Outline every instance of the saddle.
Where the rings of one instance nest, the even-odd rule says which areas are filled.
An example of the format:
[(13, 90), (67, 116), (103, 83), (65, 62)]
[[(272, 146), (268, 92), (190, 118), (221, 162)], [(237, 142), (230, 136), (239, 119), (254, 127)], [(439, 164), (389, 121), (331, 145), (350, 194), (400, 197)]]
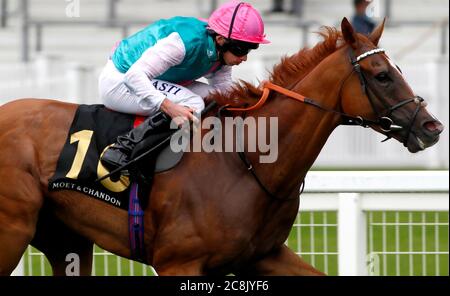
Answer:
[[(65, 143), (58, 160), (55, 173), (49, 181), (49, 191), (66, 190), (72, 190), (80, 192), (120, 208), (127, 210), (129, 204), (128, 199), (133, 181), (139, 183), (139, 189), (149, 193), (151, 189), (153, 175), (173, 168), (181, 161), (184, 151), (174, 152), (170, 147), (169, 142), (138, 162), (133, 167), (134, 172), (140, 174), (138, 179), (120, 175), (108, 178), (100, 182), (94, 181), (110, 173), (100, 164), (100, 155), (106, 150), (108, 146), (115, 142), (116, 138), (132, 129), (136, 121), (142, 120), (142, 118), (109, 110), (102, 105), (80, 105), (76, 112)], [(138, 196), (149, 196), (146, 194), (138, 194)], [(161, 136), (156, 133), (156, 137)]]
[[(80, 105), (76, 112), (65, 143), (58, 160), (55, 173), (49, 181), (48, 191), (67, 190), (76, 191), (105, 202), (111, 205), (128, 211), (129, 242), (130, 242), (131, 257), (138, 261), (145, 262), (144, 230), (144, 210), (149, 202), (147, 198), (150, 194), (152, 187), (153, 174), (169, 170), (176, 166), (181, 160), (186, 147), (181, 143), (177, 144), (182, 147), (178, 152), (174, 152), (169, 145), (171, 141), (166, 141), (152, 153), (146, 153), (137, 156), (135, 163), (128, 168), (132, 171), (130, 177), (121, 175), (116, 178), (112, 175), (102, 181), (96, 182), (106, 175), (110, 174), (100, 162), (100, 156), (116, 139), (120, 135), (125, 134), (143, 119), (131, 115), (115, 112), (107, 109), (102, 105)], [(179, 130), (174, 133), (170, 131), (163, 131), (159, 134), (151, 135), (157, 137), (168, 137), (175, 139), (182, 139), (183, 135), (175, 135), (185, 131)], [(207, 112), (215, 106), (215, 101), (206, 107), (203, 113)], [(136, 146), (137, 152), (145, 147), (138, 147), (141, 143)]]

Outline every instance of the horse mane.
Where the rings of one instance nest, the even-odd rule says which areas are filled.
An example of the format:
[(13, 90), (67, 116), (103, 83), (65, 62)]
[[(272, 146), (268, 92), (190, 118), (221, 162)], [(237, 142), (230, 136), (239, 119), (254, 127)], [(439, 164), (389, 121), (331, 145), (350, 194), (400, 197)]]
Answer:
[[(323, 27), (320, 32), (316, 32), (324, 39), (312, 48), (305, 48), (290, 56), (284, 56), (279, 64), (275, 65), (270, 75), (269, 80), (273, 83), (281, 86), (288, 87), (302, 79), (316, 67), (320, 62), (343, 46), (342, 42), (342, 33), (335, 28), (329, 27)], [(235, 84), (229, 92), (225, 93), (215, 93), (212, 97), (219, 105), (244, 106), (252, 105), (262, 96), (262, 90), (248, 82), (241, 80)]]

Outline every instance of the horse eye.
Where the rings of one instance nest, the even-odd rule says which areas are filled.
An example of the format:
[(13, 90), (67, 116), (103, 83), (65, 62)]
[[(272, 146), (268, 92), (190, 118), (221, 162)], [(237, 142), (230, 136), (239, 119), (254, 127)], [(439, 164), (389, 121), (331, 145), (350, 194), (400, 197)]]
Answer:
[(378, 74), (374, 77), (381, 83), (386, 83), (390, 81), (390, 79), (388, 75), (388, 73), (384, 72), (382, 72)]

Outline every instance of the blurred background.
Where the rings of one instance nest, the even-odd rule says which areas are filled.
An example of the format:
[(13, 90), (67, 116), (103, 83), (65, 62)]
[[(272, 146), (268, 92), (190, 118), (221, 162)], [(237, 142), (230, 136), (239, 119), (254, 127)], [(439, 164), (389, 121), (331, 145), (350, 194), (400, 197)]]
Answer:
[[(207, 18), (210, 12), (225, 1), (211, 0), (0, 0), (0, 105), (12, 100), (25, 97), (51, 98), (63, 101), (88, 104), (101, 104), (97, 93), (97, 78), (114, 44), (158, 19), (181, 15)], [(340, 249), (346, 241), (365, 242), (361, 248), (370, 257), (359, 260), (370, 269), (358, 274), (389, 275), (448, 275), (448, 199), (448, 181), (430, 176), (443, 186), (429, 192), (420, 188), (413, 189), (421, 193), (418, 199), (411, 200), (405, 193), (393, 194), (380, 206), (366, 202), (352, 213), (365, 212), (361, 219), (344, 221), (340, 214), (346, 205), (335, 199), (329, 200), (329, 195), (302, 198), (301, 209), (304, 213), (298, 217), (287, 244), (314, 265), (331, 275), (347, 273), (338, 262), (342, 260), (349, 266), (345, 257), (338, 260), (344, 251)], [(339, 127), (332, 135), (314, 165), (313, 170), (438, 170), (446, 172), (448, 178), (449, 153), (449, 0), (374, 0), (366, 10), (367, 16), (376, 23), (387, 16), (387, 26), (380, 44), (400, 67), (414, 91), (428, 101), (430, 109), (447, 127), (439, 143), (423, 152), (411, 155), (398, 141), (381, 142), (384, 137), (370, 130), (354, 127)], [(273, 42), (251, 53), (247, 62), (234, 69), (234, 78), (256, 83), (266, 78), (273, 67), (285, 55), (293, 54), (302, 48), (314, 46), (319, 39), (316, 33), (323, 26), (338, 26), (344, 16), (351, 18), (355, 14), (353, 0), (247, 0), (261, 11), (266, 24), (267, 36)], [(117, 258), (96, 248), (98, 259), (94, 265), (94, 274), (151, 274), (153, 270)], [(42, 255), (30, 248), (18, 274), (50, 274), (49, 267)], [(355, 228), (341, 234), (337, 224), (354, 225), (358, 220), (364, 230), (362, 237)], [(421, 183), (424, 177), (417, 173), (409, 182)], [(323, 191), (328, 189), (314, 189), (316, 182), (307, 183), (307, 190)], [(439, 202), (433, 205), (434, 193), (439, 193)], [(366, 182), (377, 178), (368, 176), (361, 179)], [(337, 174), (325, 178), (340, 180)], [(387, 182), (387, 176), (379, 182)]]

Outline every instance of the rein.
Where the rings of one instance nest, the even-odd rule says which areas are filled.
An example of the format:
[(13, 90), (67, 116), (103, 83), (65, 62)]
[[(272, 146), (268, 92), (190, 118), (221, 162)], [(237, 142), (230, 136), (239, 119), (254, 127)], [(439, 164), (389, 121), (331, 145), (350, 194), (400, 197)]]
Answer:
[[(358, 116), (353, 116), (337, 110), (324, 107), (317, 102), (300, 94), (287, 89), (268, 81), (263, 84), (263, 94), (256, 104), (249, 107), (244, 108), (225, 106), (219, 110), (219, 118), (223, 110), (242, 112), (253, 111), (261, 108), (267, 101), (271, 91), (277, 92), (289, 98), (305, 104), (313, 106), (323, 111), (337, 114), (342, 117), (341, 125), (345, 125), (360, 126), (366, 128), (373, 126), (378, 126), (387, 138), (381, 142), (385, 142), (393, 137), (389, 133), (405, 129), (403, 126), (395, 125), (393, 121), (390, 117), (394, 111), (412, 102), (416, 103), (417, 106), (406, 129), (407, 131), (405, 138), (402, 142), (406, 148), (411, 131), (421, 106), (421, 103), (425, 100), (419, 96), (406, 99), (393, 106), (387, 108), (387, 116), (381, 116), (375, 107), (374, 102), (373, 94), (371, 90), (368, 86), (368, 82), (361, 68), (359, 62), (368, 57), (377, 54), (386, 52), (381, 48), (377, 48), (362, 54), (353, 59), (353, 51), (350, 56), (353, 67), (351, 72), (347, 77), (342, 84), (339, 95), (344, 85), (353, 73), (357, 73), (364, 93), (368, 98), (374, 112), (378, 118), (375, 120), (371, 120)], [(272, 198), (279, 200), (290, 200), (299, 198), (299, 195), (294, 198), (279, 198), (268, 190), (258, 176), (251, 162), (247, 157), (245, 152), (238, 152), (240, 158), (246, 166), (248, 171), (252, 174), (256, 181), (266, 194)], [(305, 180), (303, 180), (300, 187), (300, 195), (304, 191)]]
[(351, 62), (353, 66), (352, 71), (344, 81), (341, 88), (353, 73), (357, 73), (364, 93), (368, 98), (374, 112), (378, 118), (377, 120), (366, 119), (361, 116), (353, 116), (337, 110), (326, 108), (322, 106), (314, 100), (270, 82), (263, 83), (263, 92), (262, 96), (255, 105), (245, 108), (230, 107), (226, 106), (226, 110), (244, 112), (256, 110), (260, 108), (265, 104), (269, 97), (270, 91), (274, 91), (287, 97), (298, 101), (305, 104), (313, 106), (324, 111), (334, 113), (342, 116), (342, 121), (341, 125), (352, 125), (367, 128), (371, 126), (378, 126), (387, 137), (383, 142), (392, 138), (390, 133), (404, 129), (404, 127), (398, 125), (394, 125), (393, 121), (390, 117), (394, 111), (412, 102), (416, 103), (417, 107), (407, 127), (407, 132), (405, 138), (402, 142), (406, 148), (411, 130), (419, 111), (421, 104), (425, 100), (419, 96), (406, 99), (393, 106), (387, 108), (387, 116), (380, 116), (374, 105), (374, 100), (372, 91), (368, 87), (368, 82), (363, 72), (359, 63), (362, 60), (372, 55), (386, 52), (381, 47), (362, 54), (354, 59), (351, 56)]
[[(390, 118), (386, 117), (381, 117), (376, 121), (363, 118), (362, 116), (354, 116), (332, 109), (324, 107), (314, 100), (270, 82), (265, 82), (263, 85), (263, 94), (256, 104), (246, 108), (230, 107), (224, 108), (229, 111), (235, 111), (242, 112), (253, 111), (261, 108), (267, 101), (271, 90), (281, 94), (291, 99), (293, 99), (305, 104), (313, 106), (326, 112), (334, 113), (342, 116), (342, 121), (341, 125), (349, 125), (360, 126), (366, 128), (370, 127), (370, 125), (376, 125), (380, 127), (383, 132), (390, 132), (395, 130), (402, 129), (402, 127), (396, 126)], [(411, 102), (411, 99), (406, 102), (402, 102), (391, 108), (391, 112), (406, 104)]]

